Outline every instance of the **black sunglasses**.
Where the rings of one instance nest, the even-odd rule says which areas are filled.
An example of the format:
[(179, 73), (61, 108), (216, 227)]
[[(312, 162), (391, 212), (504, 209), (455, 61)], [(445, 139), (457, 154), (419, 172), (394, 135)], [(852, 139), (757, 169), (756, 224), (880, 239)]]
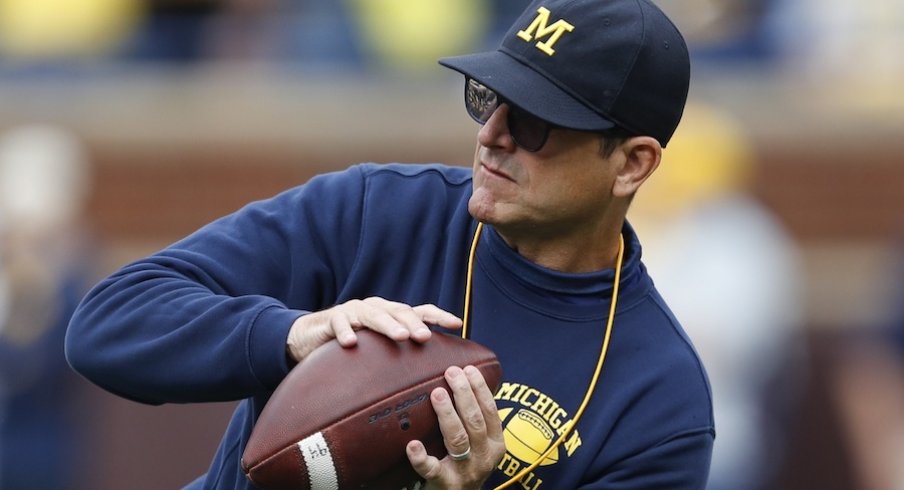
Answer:
[(551, 129), (555, 126), (524, 111), (501, 97), (497, 93), (480, 83), (470, 78), (466, 78), (465, 89), (465, 104), (468, 114), (481, 125), (485, 124), (499, 106), (504, 103), (509, 106), (506, 122), (509, 131), (516, 145), (529, 152), (539, 151), (547, 141)]

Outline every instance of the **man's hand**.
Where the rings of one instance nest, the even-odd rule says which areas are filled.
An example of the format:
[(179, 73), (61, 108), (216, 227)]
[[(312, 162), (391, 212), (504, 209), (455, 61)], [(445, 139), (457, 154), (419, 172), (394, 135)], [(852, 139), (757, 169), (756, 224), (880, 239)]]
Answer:
[(413, 340), (417, 342), (426, 342), (432, 336), (428, 325), (435, 325), (446, 328), (461, 328), (462, 319), (431, 304), (411, 306), (377, 297), (371, 297), (363, 300), (352, 300), (325, 310), (300, 317), (292, 324), (287, 340), (287, 355), (298, 363), (315, 349), (335, 338), (344, 347), (355, 346), (357, 339), (354, 331), (366, 328), (379, 332), (396, 341)]
[(451, 366), (445, 373), (446, 380), (452, 390), (451, 396), (444, 388), (437, 388), (431, 394), (431, 401), (438, 418), (448, 455), (441, 460), (428, 454), (420, 441), (411, 441), (406, 448), (409, 460), (416, 471), (427, 480), (427, 488), (463, 490), (479, 489), (504, 456), (505, 446), (502, 427), (493, 396), (479, 370), (471, 365), (462, 369)]

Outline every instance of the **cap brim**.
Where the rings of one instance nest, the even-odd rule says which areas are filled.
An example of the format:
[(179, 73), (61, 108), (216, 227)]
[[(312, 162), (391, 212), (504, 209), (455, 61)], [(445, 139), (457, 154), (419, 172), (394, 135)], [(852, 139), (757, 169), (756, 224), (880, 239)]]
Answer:
[(457, 71), (475, 80), (488, 87), (516, 106), (550, 123), (567, 128), (594, 131), (610, 129), (616, 124), (590, 108), (560, 88), (544, 76), (501, 50), (444, 58), (437, 61), (442, 65)]

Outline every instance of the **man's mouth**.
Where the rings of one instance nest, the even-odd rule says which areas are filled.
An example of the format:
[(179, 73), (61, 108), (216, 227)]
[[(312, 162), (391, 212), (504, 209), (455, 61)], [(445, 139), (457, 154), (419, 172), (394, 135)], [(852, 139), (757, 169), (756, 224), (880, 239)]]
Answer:
[(487, 174), (495, 177), (504, 179), (510, 181), (515, 181), (510, 175), (503, 171), (497, 166), (490, 165), (485, 162), (481, 161), (481, 167)]

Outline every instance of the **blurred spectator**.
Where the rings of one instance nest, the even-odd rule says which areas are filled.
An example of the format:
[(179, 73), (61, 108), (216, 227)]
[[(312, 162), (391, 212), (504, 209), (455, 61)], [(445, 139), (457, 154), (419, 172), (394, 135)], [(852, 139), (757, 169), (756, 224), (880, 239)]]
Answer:
[(0, 490), (36, 489), (78, 489), (85, 476), (79, 474), (80, 432), (85, 426), (76, 422), (79, 379), (69, 369), (63, 354), (63, 338), (70, 314), (96, 276), (79, 221), (81, 208), (88, 191), (88, 167), (79, 142), (68, 133), (54, 127), (28, 126), (13, 129), (0, 136)]
[(133, 0), (57, 0), (52, 2), (28, 0), (0, 0), (0, 60), (33, 63), (38, 61), (85, 57), (99, 57), (108, 56), (116, 52), (130, 35), (135, 23), (140, 15), (140, 3)]
[(123, 53), (125, 59), (135, 61), (166, 62), (184, 64), (212, 61), (263, 61), (312, 66), (327, 65), (356, 66), (362, 62), (360, 43), (345, 1), (327, 0), (145, 0), (146, 14), (135, 35)]
[(891, 305), (891, 312), (890, 330), (896, 349), (903, 360), (904, 358), (904, 304), (901, 300), (904, 296), (904, 233), (894, 242), (895, 252), (893, 268), (893, 273), (895, 278), (893, 290), (889, 298)]
[[(478, 47), (487, 31), (487, 0), (433, 0), (426, 2), (419, 0), (346, 0), (357, 23), (363, 45), (379, 64), (392, 68), (398, 68), (413, 71), (434, 70), (436, 61), (440, 57), (473, 50)], [(505, 21), (510, 24), (517, 14)]]
[(124, 54), (127, 59), (142, 61), (187, 62), (196, 62), (203, 59), (207, 42), (208, 28), (213, 19), (224, 9), (225, 1), (211, 0), (146, 0), (142, 2), (131, 0), (144, 6), (144, 14)]
[[(350, 12), (352, 8), (347, 0), (269, 0), (270, 8), (269, 21), (259, 13), (255, 22), (259, 27), (267, 25), (257, 31), (268, 31), (265, 46), (258, 47), (258, 52), (269, 58), (291, 65), (298, 65), (320, 69), (325, 67), (358, 68), (364, 66), (365, 56), (357, 26)], [(232, 15), (233, 21), (222, 24), (235, 26), (242, 22), (243, 16)], [(234, 37), (237, 29), (228, 30)], [(231, 43), (220, 42), (221, 47)], [(235, 14), (241, 9), (234, 9)]]
[(786, 5), (794, 0), (659, 0), (658, 4), (670, 15), (685, 35), (693, 61), (727, 63), (772, 61), (785, 52), (784, 38), (780, 30), (782, 15), (786, 14)]
[[(904, 1), (862, 0), (855, 2), (840, 0), (784, 0), (797, 7), (790, 13), (795, 24), (796, 41), (804, 70), (813, 71), (820, 76), (836, 76), (874, 81), (878, 78), (884, 78), (898, 88), (904, 74), (904, 57), (891, 55), (904, 49)], [(865, 94), (860, 97), (844, 97), (854, 102)]]
[(270, 58), (275, 56), (282, 33), (280, 19), (293, 17), (294, 11), (281, 12), (280, 5), (287, 3), (280, 0), (144, 0), (145, 14), (123, 56), (127, 60), (187, 64), (217, 60), (253, 60)]
[(646, 244), (642, 260), (655, 272), (653, 279), (698, 348), (710, 377), (714, 400), (716, 436), (709, 490), (749, 490), (769, 488), (770, 472), (780, 466), (784, 439), (788, 428), (785, 413), (791, 407), (802, 381), (800, 369), (790, 369), (788, 364), (800, 359), (802, 311), (801, 280), (796, 247), (772, 214), (748, 193), (753, 161), (751, 149), (737, 123), (725, 115), (700, 105), (689, 104), (675, 137), (664, 152), (663, 161), (636, 199), (629, 217)]

